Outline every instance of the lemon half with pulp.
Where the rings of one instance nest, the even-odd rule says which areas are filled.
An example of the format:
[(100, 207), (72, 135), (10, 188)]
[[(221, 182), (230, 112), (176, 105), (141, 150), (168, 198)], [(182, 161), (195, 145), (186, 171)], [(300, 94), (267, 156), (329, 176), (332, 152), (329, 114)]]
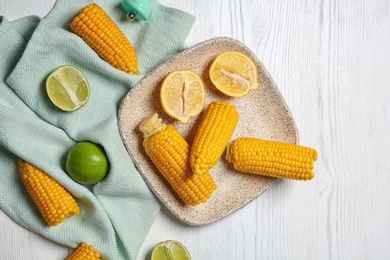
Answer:
[(250, 91), (259, 88), (257, 67), (253, 60), (248, 56), (240, 52), (232, 51), (225, 52), (217, 56), (213, 61), (209, 69), (209, 76), (211, 81), (216, 88), (223, 93), (231, 97), (243, 97), (249, 94)]
[(177, 70), (172, 72), (166, 76), (161, 86), (160, 93), (160, 99), (163, 110), (170, 116), (178, 120), (182, 123), (187, 123), (191, 118), (200, 114), (204, 107), (205, 95), (204, 85), (202, 80), (195, 71), (184, 69), (186, 70)]

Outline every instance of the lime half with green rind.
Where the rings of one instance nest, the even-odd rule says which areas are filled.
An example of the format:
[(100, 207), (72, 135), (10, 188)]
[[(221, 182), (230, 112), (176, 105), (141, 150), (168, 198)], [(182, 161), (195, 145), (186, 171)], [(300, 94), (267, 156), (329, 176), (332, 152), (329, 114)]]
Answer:
[(172, 240), (168, 240), (158, 243), (154, 248), (151, 255), (151, 260), (191, 260), (191, 256), (189, 252), (185, 246), (184, 245), (177, 241)]
[(65, 65), (60, 67), (55, 70), (47, 77), (46, 84), (46, 90), (49, 97), (53, 104), (62, 110), (68, 112), (77, 110), (84, 106), (87, 102), (89, 98), (90, 93), (90, 89), (89, 84), (86, 78), (82, 72), (78, 69), (69, 65)]

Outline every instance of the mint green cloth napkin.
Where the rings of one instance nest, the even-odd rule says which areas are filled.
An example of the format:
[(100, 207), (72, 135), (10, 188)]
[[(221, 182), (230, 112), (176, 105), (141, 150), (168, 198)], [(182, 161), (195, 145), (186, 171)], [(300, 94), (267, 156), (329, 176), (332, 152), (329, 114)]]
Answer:
[[(182, 11), (166, 7), (152, 0), (150, 7), (150, 19), (146, 22), (128, 22), (120, 1), (97, 1), (118, 25), (131, 42), (137, 53), (141, 74), (137, 75), (130, 75), (114, 68), (104, 61), (79, 37), (70, 31), (69, 24), (82, 8), (94, 1), (68, 0), (58, 0), (53, 9), (44, 19), (31, 16), (10, 22), (4, 17), (0, 17), (0, 73), (1, 77), (0, 92), (0, 208), (20, 225), (61, 244), (75, 248), (82, 242), (93, 245), (104, 259), (136, 259), (139, 249), (160, 209), (160, 204), (145, 183), (130, 158), (121, 140), (117, 124), (117, 112), (122, 99), (135, 83), (156, 66), (185, 48), (185, 39), (193, 24), (195, 17)], [(54, 227), (47, 226), (35, 205), (28, 196), (17, 169), (17, 157), (25, 159), (48, 173), (73, 194), (81, 210), (79, 215), (67, 218), (64, 222)], [(73, 65), (82, 71), (90, 83), (91, 93), (88, 103), (81, 109), (70, 113), (61, 111), (50, 102), (45, 91), (45, 79), (53, 70), (62, 65)], [(74, 143), (86, 140), (101, 144), (107, 153), (111, 166), (108, 176), (101, 182), (90, 188), (74, 182), (66, 173), (65, 166), (67, 153)]]

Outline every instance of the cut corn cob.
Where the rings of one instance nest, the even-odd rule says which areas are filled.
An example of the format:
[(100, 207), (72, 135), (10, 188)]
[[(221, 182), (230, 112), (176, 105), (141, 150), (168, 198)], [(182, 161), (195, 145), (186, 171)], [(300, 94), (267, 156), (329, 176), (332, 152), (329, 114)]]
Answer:
[(235, 106), (227, 102), (213, 101), (208, 107), (204, 115), (196, 134), (192, 145), (190, 158), (191, 168), (194, 173), (194, 177), (199, 176), (210, 169), (215, 165), (222, 155), (233, 133), (238, 122), (239, 116), (238, 112)]
[(131, 74), (134, 74), (138, 72), (138, 65), (135, 51), (130, 42), (114, 22), (100, 6), (96, 4), (90, 4), (83, 9), (78, 16), (76, 16), (70, 25), (70, 28), (78, 35), (103, 59), (116, 68)]
[(238, 171), (268, 176), (272, 177), (285, 178), (297, 180), (309, 180), (314, 177), (313, 168), (318, 155), (316, 150), (308, 147), (276, 141), (271, 141), (255, 138), (239, 138), (227, 146), (226, 159), (233, 164), (234, 169)]
[(100, 254), (96, 252), (94, 252), (94, 247), (85, 243), (81, 243), (72, 253), (72, 254), (67, 257), (66, 260), (97, 260), (101, 259), (100, 256)]
[(27, 162), (19, 158), (18, 165), (22, 178), (28, 192), (40, 211), (43, 217), (49, 226), (55, 226), (63, 221), (67, 216), (79, 214), (80, 210), (76, 202), (72, 196), (67, 190), (51, 177), (38, 168)]
[(144, 138), (143, 145), (147, 154), (160, 172), (169, 183), (181, 199), (187, 205), (195, 205), (206, 202), (211, 196), (216, 187), (216, 185), (208, 172), (193, 181), (192, 177), (192, 173), (189, 162), (190, 146), (174, 126), (162, 124), (156, 112), (153, 116), (147, 119), (140, 124), (139, 128), (144, 134)]

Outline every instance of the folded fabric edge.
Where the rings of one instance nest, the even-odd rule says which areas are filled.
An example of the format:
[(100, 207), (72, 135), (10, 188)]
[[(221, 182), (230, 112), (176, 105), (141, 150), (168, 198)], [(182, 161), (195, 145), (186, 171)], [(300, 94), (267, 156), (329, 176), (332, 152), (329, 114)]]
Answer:
[(185, 20), (189, 22), (187, 23), (181, 23), (177, 25), (180, 26), (184, 26), (183, 29), (184, 30), (187, 32), (189, 32), (190, 31), (192, 27), (194, 22), (195, 22), (196, 18), (195, 16), (185, 11), (175, 8), (164, 5), (158, 2), (157, 3), (160, 7), (162, 11), (173, 17), (177, 17), (175, 18), (179, 20)]
[[(33, 228), (29, 226), (26, 222), (22, 221), (24, 220), (18, 216), (18, 215), (7, 202), (5, 198), (5, 194), (1, 193), (0, 194), (0, 210), (1, 208), (5, 214), (6, 212), (7, 216), (8, 216), (18, 224), (23, 227), (33, 232), (34, 232)], [(12, 153), (7, 149), (0, 145), (0, 156), (1, 156), (5, 155), (1, 153), (6, 153), (15, 160), (15, 165), (18, 157)]]

